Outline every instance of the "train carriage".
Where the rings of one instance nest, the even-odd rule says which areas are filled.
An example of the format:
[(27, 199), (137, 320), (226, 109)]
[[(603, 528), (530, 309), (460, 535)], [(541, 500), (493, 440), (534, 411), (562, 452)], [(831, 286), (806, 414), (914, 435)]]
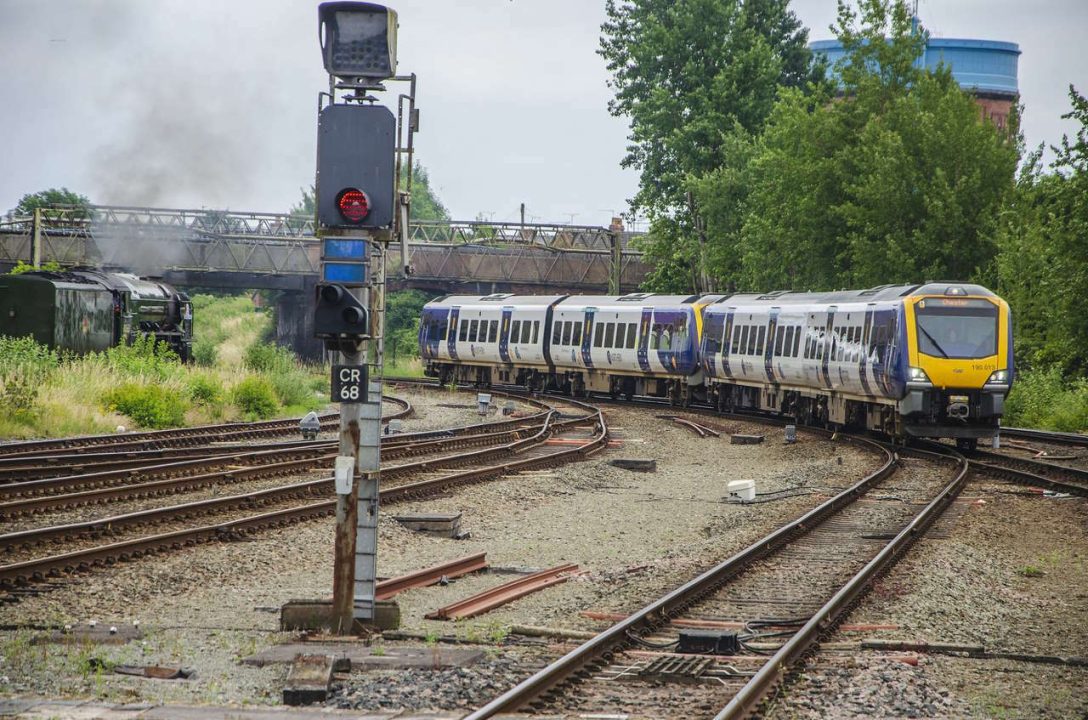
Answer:
[(680, 404), (703, 398), (724, 409), (746, 408), (788, 415), (805, 424), (874, 429), (896, 437), (951, 437), (968, 447), (996, 432), (1013, 376), (1011, 317), (1008, 305), (987, 289), (971, 284), (933, 283), (922, 285), (883, 286), (861, 291), (676, 296), (636, 293), (623, 296), (446, 296), (425, 306), (420, 329), (421, 352), (429, 375), (486, 385), (492, 382), (517, 383), (533, 389), (555, 389), (582, 395), (592, 392), (665, 396)]
[(884, 286), (864, 291), (829, 293), (774, 293), (763, 295), (732, 295), (707, 307), (704, 320), (706, 327), (701, 354), (710, 399), (723, 409), (742, 407), (790, 414), (802, 422), (839, 426), (865, 427), (895, 436), (951, 437), (968, 446), (996, 431), (1012, 378), (1011, 322), (1008, 304), (983, 287), (965, 284), (933, 283), (925, 285)]

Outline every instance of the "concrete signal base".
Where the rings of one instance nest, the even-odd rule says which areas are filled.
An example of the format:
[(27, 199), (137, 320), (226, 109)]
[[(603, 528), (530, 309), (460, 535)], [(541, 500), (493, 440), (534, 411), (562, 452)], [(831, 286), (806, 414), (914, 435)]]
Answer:
[[(336, 623), (331, 600), (292, 600), (281, 606), (280, 628), (284, 631), (300, 630), (322, 632), (335, 631)], [(355, 622), (350, 634), (357, 634), (376, 628), (382, 631), (399, 629), (401, 616), (399, 607), (395, 601), (387, 600), (376, 602), (374, 621), (369, 623)]]

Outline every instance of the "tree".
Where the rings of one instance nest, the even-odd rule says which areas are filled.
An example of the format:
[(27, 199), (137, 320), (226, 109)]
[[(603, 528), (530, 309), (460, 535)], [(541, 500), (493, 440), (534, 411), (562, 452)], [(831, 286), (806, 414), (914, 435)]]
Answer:
[(1072, 110), (1062, 117), (1075, 120), (1080, 124), (1074, 139), (1064, 136), (1048, 173), (1041, 169), (1041, 150), (1033, 154), (1026, 163), (1001, 218), (996, 240), (1000, 251), (996, 261), (997, 290), (1008, 300), (1014, 311), (1015, 346), (1018, 359), (1029, 365), (1043, 366), (1056, 365), (1066, 374), (1088, 374), (1088, 260), (1088, 100), (1070, 85), (1069, 94)]
[[(738, 279), (748, 289), (829, 289), (942, 279), (968, 280), (987, 271), (997, 251), (992, 234), (1005, 199), (1011, 190), (1019, 154), (1015, 136), (981, 120), (972, 97), (960, 89), (946, 67), (931, 72), (914, 65), (924, 45), (924, 32), (914, 25), (903, 0), (860, 0), (860, 17), (840, 1), (837, 34), (848, 54), (835, 71), (842, 80), (843, 97), (837, 99), (824, 88), (809, 96), (795, 90), (783, 91), (761, 135), (754, 141), (747, 166), (736, 171), (747, 189), (739, 232), (735, 215), (722, 211), (708, 213), (708, 245), (726, 245), (739, 239)], [(700, 201), (712, 208), (714, 197), (737, 191), (738, 177), (709, 176), (698, 188)]]
[(62, 214), (57, 208), (76, 208), (75, 212), (69, 212), (65, 214), (65, 219), (79, 219), (88, 217), (90, 202), (87, 197), (63, 187), (58, 189), (52, 188), (37, 192), (24, 195), (12, 211), (15, 216), (28, 217), (33, 215), (35, 209), (41, 208), (46, 216), (58, 217)]
[(631, 119), (628, 153), (621, 164), (640, 170), (640, 187), (632, 202), (632, 212), (644, 212), (652, 222), (649, 238), (642, 243), (644, 251), (657, 262), (648, 285), (664, 289), (694, 287), (705, 264), (705, 239), (700, 232), (703, 222), (702, 212), (691, 193), (691, 181), (729, 165), (736, 134), (758, 133), (772, 107), (779, 86), (799, 87), (822, 77), (822, 69), (811, 67), (806, 31), (787, 8), (789, 0), (608, 0), (599, 53), (607, 62), (615, 97), (609, 104), (611, 114)]

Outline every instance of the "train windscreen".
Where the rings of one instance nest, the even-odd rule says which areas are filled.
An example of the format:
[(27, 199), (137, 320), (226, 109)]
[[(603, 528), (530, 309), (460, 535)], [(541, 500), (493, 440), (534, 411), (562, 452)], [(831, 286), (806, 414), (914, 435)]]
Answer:
[(990, 357), (997, 353), (998, 307), (986, 300), (955, 298), (928, 298), (918, 302), (915, 308), (917, 323), (919, 351), (933, 357), (966, 359)]

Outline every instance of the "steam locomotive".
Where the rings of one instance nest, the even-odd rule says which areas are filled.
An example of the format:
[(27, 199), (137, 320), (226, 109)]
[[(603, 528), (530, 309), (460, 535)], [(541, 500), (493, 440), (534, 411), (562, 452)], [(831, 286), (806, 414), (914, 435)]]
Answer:
[(19, 337), (30, 335), (38, 342), (49, 347), (80, 353), (99, 351), (124, 343), (131, 343), (141, 335), (151, 335), (158, 341), (166, 342), (185, 363), (191, 358), (193, 307), (187, 295), (166, 284), (125, 273), (113, 273), (87, 269), (67, 271), (36, 271), (0, 276), (0, 335)]

